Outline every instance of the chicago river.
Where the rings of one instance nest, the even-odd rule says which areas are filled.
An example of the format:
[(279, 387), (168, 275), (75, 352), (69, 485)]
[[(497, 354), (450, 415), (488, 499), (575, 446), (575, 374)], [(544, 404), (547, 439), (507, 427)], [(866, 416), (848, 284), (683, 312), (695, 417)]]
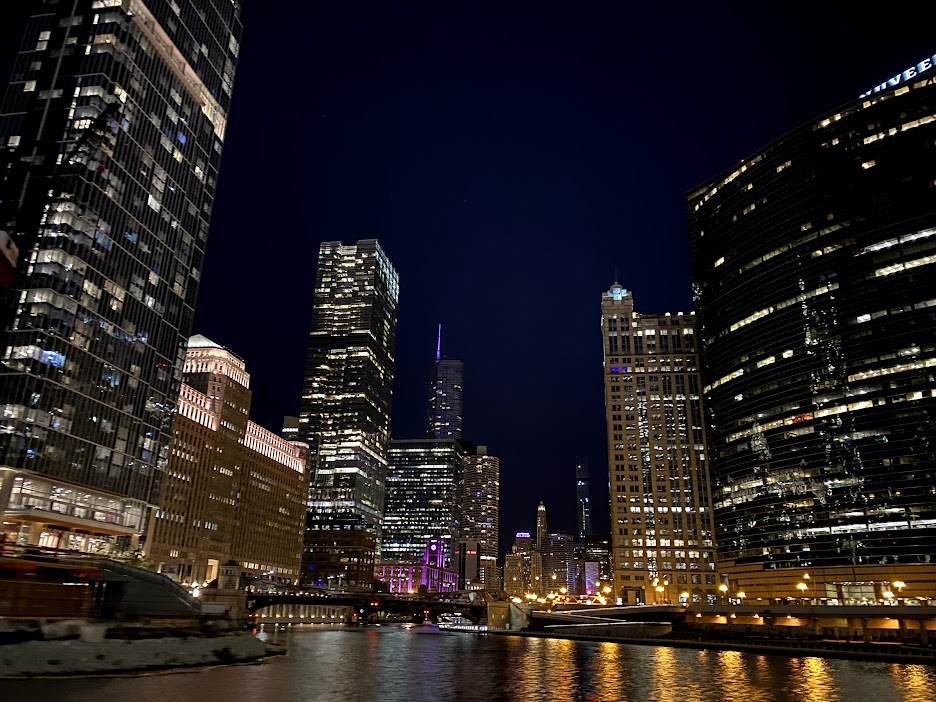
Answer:
[(0, 681), (0, 699), (36, 702), (97, 702), (108, 699), (142, 702), (203, 702), (207, 698), (231, 702), (283, 702), (399, 700), (414, 702), (441, 700), (588, 700), (642, 702), (800, 702), (805, 700), (823, 702), (930, 702), (936, 698), (936, 668), (928, 666), (696, 650), (581, 641), (447, 633), (430, 626), (389, 626), (358, 628), (296, 627), (270, 634), (289, 646), (289, 654), (261, 664), (132, 677), (61, 680), (55, 679)]

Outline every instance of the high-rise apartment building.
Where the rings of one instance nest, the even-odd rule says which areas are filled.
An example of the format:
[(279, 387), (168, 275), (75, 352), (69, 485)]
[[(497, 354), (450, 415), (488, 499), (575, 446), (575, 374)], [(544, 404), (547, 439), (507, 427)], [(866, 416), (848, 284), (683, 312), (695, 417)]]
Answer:
[(691, 258), (706, 375), (703, 389), (713, 428), (709, 434), (715, 510), (722, 571), (750, 597), (795, 597), (802, 582), (810, 595), (848, 602), (882, 598), (899, 581), (904, 596), (936, 597), (936, 503), (933, 478), (936, 461), (936, 289), (933, 284), (936, 255), (936, 56), (898, 74), (841, 108), (820, 117), (768, 145), (688, 194)]
[(441, 324), (439, 326), (437, 349), (429, 400), (429, 437), (440, 439), (459, 439), (462, 435), (464, 366), (462, 361), (443, 357), (441, 351)]
[(604, 344), (605, 401), (610, 474), (614, 596), (626, 603), (687, 600), (696, 602), (714, 599), (718, 594), (699, 367), (695, 315), (646, 315), (636, 312), (632, 293), (616, 283), (602, 297), (602, 333)]
[(460, 540), (470, 542), (477, 542), (480, 558), (479, 578), (482, 587), (494, 589), (500, 586), (497, 564), (499, 545), (499, 505), (500, 463), (497, 457), (489, 454), (486, 446), (478, 445), (464, 459), (464, 468), (461, 476), (459, 493), (460, 511)]
[(305, 580), (325, 584), (331, 579), (346, 585), (370, 586), (379, 547), (387, 470), (399, 283), (397, 273), (376, 240), (362, 240), (353, 245), (325, 241), (320, 248), (312, 319), (297, 437), (310, 446), (314, 471), (310, 489), (305, 558), (303, 568)]
[(386, 482), (385, 510), (381, 548), (381, 561), (420, 561), (424, 556), (427, 542), (434, 540), (443, 551), (441, 565), (450, 568), (460, 525), (459, 488), (467, 450), (457, 441), (446, 439), (421, 439), (417, 440), (391, 440), (389, 447), (389, 464)]
[(219, 575), (219, 567), (233, 558), (249, 573), (274, 580), (297, 582), (300, 573), (309, 479), (307, 445), (288, 441), (248, 420), (251, 397), (250, 378), (242, 359), (204, 336), (196, 335), (189, 340), (169, 462), (160, 487), (159, 504), (145, 543), (146, 558), (154, 563), (157, 571), (189, 584), (213, 581)]
[(0, 113), (0, 181), (0, 225), (6, 287), (0, 293), (0, 401), (5, 430), (0, 434), (0, 514), (5, 532), (21, 543), (88, 550), (104, 548), (117, 536), (133, 542), (143, 532), (146, 514), (157, 498), (160, 477), (167, 466), (172, 428), (217, 181), (241, 31), (238, 3), (201, 0), (77, 0), (39, 4), (25, 26), (21, 47)]
[(592, 522), (590, 496), (590, 480), (588, 459), (579, 457), (576, 461), (575, 466), (576, 486), (578, 541), (583, 544), (587, 536), (592, 536)]

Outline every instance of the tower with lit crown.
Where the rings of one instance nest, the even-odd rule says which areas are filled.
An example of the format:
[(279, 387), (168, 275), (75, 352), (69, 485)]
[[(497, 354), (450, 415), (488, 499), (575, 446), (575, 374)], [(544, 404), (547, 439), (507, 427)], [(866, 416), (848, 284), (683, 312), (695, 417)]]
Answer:
[(601, 298), (601, 323), (604, 351), (604, 381), (610, 475), (614, 592), (624, 603), (678, 601), (702, 602), (716, 598), (718, 588), (705, 440), (696, 326), (694, 314), (645, 315), (636, 311), (632, 293), (616, 283)]
[(538, 550), (542, 550), (545, 546), (547, 542), (547, 536), (548, 532), (547, 527), (547, 522), (546, 509), (543, 502), (541, 500), (537, 508), (536, 529), (536, 537), (535, 548)]

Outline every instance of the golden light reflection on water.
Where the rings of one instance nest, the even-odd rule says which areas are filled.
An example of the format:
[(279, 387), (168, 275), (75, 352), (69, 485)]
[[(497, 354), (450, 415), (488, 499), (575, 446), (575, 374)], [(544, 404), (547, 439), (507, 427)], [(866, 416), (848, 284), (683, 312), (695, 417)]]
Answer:
[(689, 690), (675, 687), (672, 683), (673, 678), (678, 675), (678, 665), (674, 649), (661, 647), (655, 650), (652, 660), (653, 678), (660, 683), (657, 687), (653, 699), (662, 702), (688, 702), (693, 699)]
[(795, 694), (803, 699), (820, 700), (824, 702), (837, 702), (842, 699), (837, 690), (837, 684), (830, 671), (829, 660), (816, 657), (808, 657), (794, 660), (798, 665), (793, 668), (798, 668), (797, 672), (791, 676), (793, 685), (792, 689)]
[(715, 699), (719, 697), (724, 700), (744, 700), (748, 702), (760, 702), (774, 699), (769, 687), (761, 687), (758, 680), (762, 674), (755, 660), (751, 656), (735, 651), (710, 651), (710, 657), (714, 659), (714, 666), (711, 667), (712, 673), (708, 688), (717, 687), (721, 693)]
[[(596, 685), (596, 695), (603, 693), (611, 694), (620, 691), (620, 697), (607, 697), (604, 699), (618, 699), (625, 702), (627, 698), (624, 692), (624, 668), (622, 664), (620, 645), (611, 643), (600, 643), (595, 645), (593, 669)], [(596, 696), (589, 698), (597, 700), (603, 698)]]
[(936, 698), (936, 678), (933, 667), (921, 665), (890, 665), (888, 671), (896, 686), (902, 695), (899, 702), (933, 702)]

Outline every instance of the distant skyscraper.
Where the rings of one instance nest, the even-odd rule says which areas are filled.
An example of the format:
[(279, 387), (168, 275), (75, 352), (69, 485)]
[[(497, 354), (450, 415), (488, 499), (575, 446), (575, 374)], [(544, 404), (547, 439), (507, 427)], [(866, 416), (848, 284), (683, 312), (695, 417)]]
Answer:
[(711, 413), (710, 451), (721, 572), (751, 598), (789, 597), (805, 571), (812, 574), (807, 595), (851, 602), (882, 598), (895, 582), (906, 583), (905, 596), (934, 598), (936, 591), (936, 205), (936, 57), (927, 57), (842, 107), (793, 130), (692, 191), (687, 197), (692, 275), (702, 330), (706, 404)]
[(547, 524), (546, 509), (543, 502), (541, 500), (537, 508), (536, 529), (536, 537), (535, 548), (541, 550), (546, 543), (548, 531)]
[(287, 440), (296, 440), (299, 436), (299, 419), (295, 416), (285, 416), (283, 419), (283, 427), (281, 433), (282, 437)]
[(611, 542), (607, 537), (595, 536), (586, 537), (586, 541), (575, 546), (576, 594), (586, 594), (598, 592), (603, 586), (612, 584), (613, 580), (611, 564)]
[(578, 458), (575, 465), (578, 532), (578, 541), (583, 544), (587, 536), (592, 536), (591, 508), (590, 499), (590, 482), (588, 462), (586, 458)]
[(542, 566), (543, 588), (545, 592), (558, 592), (559, 588), (566, 587), (570, 592), (574, 592), (576, 584), (575, 579), (576, 574), (574, 558), (574, 536), (567, 534), (549, 534), (546, 538), (544, 544), (538, 548), (542, 558)]
[(504, 577), (503, 589), (512, 597), (522, 597), (530, 593), (539, 595), (542, 591), (542, 558), (540, 553), (533, 549), (533, 542), (529, 532), (518, 532), (511, 552), (505, 556)]
[(459, 534), (458, 492), (466, 455), (466, 449), (457, 441), (445, 439), (422, 439), (418, 440), (391, 440), (389, 450), (389, 465), (386, 482), (385, 511), (381, 549), (381, 561), (421, 560), (425, 554), (426, 544), (434, 539), (444, 551), (442, 566), (451, 567), (455, 541)]
[(135, 540), (144, 530), (145, 516), (157, 500), (160, 479), (167, 464), (187, 339), (190, 332), (215, 193), (241, 33), (238, 2), (75, 0), (39, 3), (26, 25), (15, 70), (0, 112), (0, 302), (0, 413), (4, 417), (0, 443), (0, 520), (9, 536), (23, 543), (72, 549), (96, 548), (117, 536)]
[(300, 415), (299, 439), (310, 445), (314, 470), (309, 501), (304, 576), (309, 581), (370, 585), (380, 537), (386, 479), (397, 320), (398, 275), (376, 240), (362, 240), (353, 245), (327, 241), (320, 246), (313, 312)]
[(462, 361), (449, 359), (442, 356), (441, 349), (441, 337), (442, 329), (440, 323), (439, 328), (433, 379), (430, 390), (429, 407), (429, 436), (433, 438), (446, 439), (459, 439), (462, 435), (463, 398), (463, 381), (464, 369)]
[(460, 539), (469, 542), (477, 542), (480, 555), (480, 568), (479, 575), (481, 583), (485, 588), (499, 588), (497, 565), (499, 546), (499, 458), (489, 454), (486, 446), (477, 446), (464, 460), (464, 468), (460, 482), (459, 496), (461, 521), (459, 527)]
[(615, 596), (626, 602), (676, 601), (677, 596), (688, 591), (690, 601), (703, 601), (717, 597), (712, 517), (708, 477), (695, 319), (694, 315), (644, 315), (635, 311), (632, 293), (616, 283), (601, 298), (605, 391), (610, 477)]

